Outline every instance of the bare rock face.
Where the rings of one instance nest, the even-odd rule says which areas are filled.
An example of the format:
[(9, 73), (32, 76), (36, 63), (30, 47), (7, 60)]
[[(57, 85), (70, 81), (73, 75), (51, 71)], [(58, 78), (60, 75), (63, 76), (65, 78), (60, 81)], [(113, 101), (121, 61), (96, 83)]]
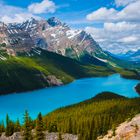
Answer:
[(69, 53), (73, 53), (72, 57), (76, 57), (84, 53), (84, 52), (88, 52), (90, 54), (102, 51), (98, 44), (96, 42), (91, 36), (91, 35), (81, 30), (76, 30), (70, 29), (70, 27), (58, 19), (54, 17), (53, 17), (46, 20), (37, 20), (32, 18), (22, 23), (18, 23), (10, 24), (7, 25), (3, 23), (0, 23), (0, 44), (2, 43), (6, 43), (6, 46), (11, 48), (16, 52), (30, 51), (32, 48), (39, 47), (44, 49), (50, 51), (66, 56), (72, 56), (67, 54)]
[[(20, 132), (17, 132), (12, 135), (13, 136), (7, 137), (3, 134), (2, 135), (0, 138), (0, 140), (23, 140), (23, 137), (22, 137)], [(50, 133), (46, 132), (45, 135), (45, 140), (58, 140), (59, 136), (59, 133)], [(62, 139), (65, 140), (78, 140), (78, 136), (77, 135), (69, 134), (65, 133), (67, 134), (62, 134)]]
[[(48, 133), (47, 131), (46, 136), (46, 140), (58, 140), (59, 136), (59, 133)], [(78, 136), (76, 135), (69, 134), (65, 133), (67, 134), (62, 134), (62, 139), (65, 140), (78, 140)]]
[(6, 137), (4, 133), (2, 135), (0, 138), (0, 140), (22, 140), (22, 137), (20, 132), (17, 132), (15, 133), (11, 136), (10, 137)]
[(7, 26), (3, 23), (0, 22), (0, 42), (3, 43), (7, 43), (8, 39), (7, 41), (6, 29), (7, 31)]
[(53, 17), (46, 20), (37, 20), (33, 18), (30, 19), (22, 23), (16, 23), (8, 24), (0, 23), (0, 45), (4, 43), (6, 44), (5, 50), (7, 51), (7, 54), (15, 56), (15, 55), (20, 54), (22, 54), (18, 52), (23, 52), (31, 57), (30, 52), (34, 49), (40, 48), (42, 49), (62, 55), (71, 58), (85, 62), (87, 62), (94, 63), (92, 58), (94, 58), (94, 61), (102, 61), (103, 63), (107, 62), (106, 59), (108, 59), (108, 55), (101, 49), (98, 43), (94, 40), (92, 36), (85, 31), (83, 30), (76, 30), (72, 29), (66, 24), (62, 22), (58, 19), (54, 17)]
[(58, 79), (53, 75), (49, 75), (49, 77), (48, 75), (46, 79), (50, 86), (58, 86), (63, 85), (63, 82), (59, 79)]
[(119, 125), (116, 129), (114, 135), (113, 132), (112, 130), (108, 131), (108, 134), (103, 137), (99, 137), (98, 140), (140, 140), (140, 115), (135, 116), (131, 121), (127, 122), (129, 121), (127, 121)]

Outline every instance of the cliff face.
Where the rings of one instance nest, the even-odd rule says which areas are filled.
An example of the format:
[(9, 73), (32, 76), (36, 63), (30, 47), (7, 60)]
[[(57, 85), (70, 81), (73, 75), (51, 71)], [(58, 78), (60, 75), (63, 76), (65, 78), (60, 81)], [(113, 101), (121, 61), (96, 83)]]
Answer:
[[(6, 136), (3, 134), (2, 135), (0, 138), (0, 140), (23, 140), (23, 137), (22, 137), (20, 132), (18, 132), (14, 133), (12, 136), (8, 137), (4, 137)], [(51, 133), (45, 132), (45, 139), (48, 140), (58, 140), (59, 136), (59, 133), (55, 133), (53, 132)], [(67, 134), (62, 134), (62, 139), (65, 140), (78, 140), (78, 136), (76, 135), (69, 134), (65, 133)]]
[(103, 137), (99, 137), (98, 140), (140, 140), (140, 115), (135, 116), (132, 120), (128, 121), (127, 121), (119, 125), (114, 132), (112, 130), (108, 131), (108, 134)]
[[(22, 23), (17, 24), (17, 23), (13, 24), (9, 24), (1, 23), (0, 21), (0, 44), (5, 44), (5, 48), (8, 53), (9, 54), (13, 55), (13, 52), (14, 52), (14, 55), (18, 53), (19, 52), (28, 52), (33, 48), (39, 47), (48, 51), (54, 52), (68, 57), (78, 59), (78, 60), (86, 54), (87, 56), (87, 54), (92, 57), (93, 57), (98, 54), (95, 59), (102, 61), (99, 57), (106, 56), (106, 54), (100, 47), (98, 43), (94, 40), (90, 34), (83, 30), (75, 30), (70, 28), (69, 26), (62, 22), (58, 19), (54, 17), (52, 18), (47, 19), (49, 20), (37, 20), (32, 18)], [(11, 53), (9, 52), (12, 52), (8, 50), (10, 50), (14, 51)], [(107, 60), (102, 60), (105, 61)]]
[(31, 19), (19, 24), (17, 23), (13, 24), (9, 24), (1, 23), (0, 21), (0, 43), (6, 43), (6, 45), (12, 48), (16, 51), (27, 51), (31, 49), (31, 47), (40, 47), (50, 51), (58, 53), (66, 56), (66, 53), (67, 49), (71, 49), (75, 55), (79, 55), (84, 51), (91, 52), (102, 51), (98, 44), (96, 42), (91, 36), (91, 35), (82, 30), (76, 30), (70, 29), (70, 27), (58, 19), (54, 17), (52, 18), (47, 19), (49, 20), (38, 20), (31, 18)]

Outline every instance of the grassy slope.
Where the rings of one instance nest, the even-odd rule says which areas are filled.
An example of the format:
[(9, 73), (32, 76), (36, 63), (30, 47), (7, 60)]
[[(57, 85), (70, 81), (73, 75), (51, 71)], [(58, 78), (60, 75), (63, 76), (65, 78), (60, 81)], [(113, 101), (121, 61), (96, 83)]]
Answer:
[[(13, 92), (31, 90), (46, 86), (48, 84), (46, 83), (45, 85), (43, 77), (41, 75), (41, 70), (43, 71), (41, 67), (40, 67), (35, 63), (32, 60), (28, 59), (15, 58), (11, 58), (5, 61), (0, 61), (0, 88), (0, 93), (3, 94)], [(44, 72), (47, 73), (47, 71)]]
[(140, 80), (140, 74), (139, 76), (140, 70), (140, 65), (135, 63), (132, 63), (132, 62), (121, 59), (114, 56), (108, 52), (105, 52), (105, 54), (103, 53), (104, 54), (100, 53), (96, 55), (104, 59), (108, 60), (109, 65), (111, 68), (112, 69), (118, 73), (120, 73), (122, 77), (130, 79), (136, 79)]
[[(110, 68), (111, 69), (117, 73), (118, 73), (124, 78), (132, 79), (136, 79), (140, 80), (140, 74), (139, 76), (140, 70), (140, 66), (138, 63), (137, 65), (134, 63), (128, 62), (130, 61), (125, 61), (121, 59), (115, 57), (111, 54), (107, 53), (109, 52), (102, 53), (104, 52), (100, 52), (97, 54), (98, 53), (94, 54), (93, 53), (93, 57), (92, 58), (91, 53), (90, 55), (86, 53), (85, 53), (82, 55), (81, 56), (80, 61), (86, 64), (93, 64)], [(107, 63), (105, 63), (101, 61), (100, 61), (94, 57), (95, 56), (101, 58), (107, 60)]]
[(48, 66), (48, 67), (52, 67), (49, 65), (52, 64), (57, 68), (56, 70), (56, 72), (58, 68), (59, 69), (66, 72), (67, 73), (73, 77), (76, 78), (88, 77), (93, 76), (104, 76), (114, 73), (115, 71), (110, 68), (102, 66), (91, 65), (87, 65), (83, 64), (78, 61), (62, 56), (55, 53), (50, 52), (46, 51), (42, 51), (41, 57), (37, 55), (33, 57), (39, 64), (44, 64)]
[(132, 117), (136, 114), (140, 113), (140, 107), (139, 109), (140, 103), (140, 98), (132, 99), (125, 98), (112, 93), (106, 93), (100, 94), (98, 95), (94, 98), (78, 104), (63, 108), (57, 110), (51, 113), (44, 117), (45, 122), (48, 126), (49, 129), (49, 124), (54, 123), (54, 121), (57, 125), (59, 131), (66, 133), (66, 132), (75, 134), (79, 134), (80, 140), (95, 140), (98, 136), (106, 134), (108, 129), (114, 128), (119, 124), (123, 122), (127, 119)]
[(63, 83), (68, 83), (75, 79), (84, 77), (97, 76), (103, 76), (108, 75), (113, 73), (114, 72), (110, 69), (105, 67), (100, 66), (88, 65), (83, 65), (79, 62), (69, 58), (67, 58), (57, 54), (45, 51), (44, 52), (43, 50), (41, 55), (35, 55), (31, 57), (29, 57), (22, 55), (18, 57), (11, 57), (4, 61), (0, 60), (0, 94), (4, 94), (14, 92), (28, 91), (30, 90), (42, 88), (48, 86), (48, 82), (46, 80), (46, 76), (51, 75), (55, 75), (55, 76), (63, 81)]
[(124, 68), (113, 67), (107, 64), (105, 65), (99, 65), (88, 64), (82, 63), (73, 59), (68, 58), (57, 54), (39, 49), (42, 52), (41, 55), (36, 54), (38, 53), (31, 52), (32, 56), (26, 56), (26, 54), (21, 54), (17, 57), (9, 57), (5, 55), (2, 55), (8, 58), (6, 59), (8, 60), (0, 60), (0, 94), (5, 94), (15, 92), (19, 92), (32, 90), (41, 88), (49, 86), (48, 82), (45, 78), (49, 75), (53, 75), (57, 77), (59, 79), (61, 79), (64, 84), (68, 83), (74, 80), (75, 79), (84, 78), (82, 77), (101, 76), (106, 76), (115, 73), (120, 73), (123, 77), (128, 78), (140, 79), (137, 72), (133, 70), (123, 69)]
[[(137, 71), (135, 70), (121, 67), (118, 65), (117, 65), (114, 67), (111, 65), (107, 63), (99, 62), (96, 59), (92, 60), (92, 62), (95, 61), (94, 64), (89, 63), (81, 62), (65, 57), (61, 56), (57, 54), (45, 51), (42, 51), (42, 56), (40, 57), (39, 58), (36, 54), (37, 59), (42, 60), (38, 62), (41, 63), (43, 60), (43, 63), (47, 64), (47, 62), (50, 62), (56, 65), (56, 67), (61, 69), (61, 68), (65, 71), (71, 75), (73, 75), (73, 77), (78, 78), (93, 76), (105, 76), (114, 73), (120, 73), (122, 77), (132, 79), (140, 79), (140, 77)], [(79, 73), (76, 72), (79, 71)]]

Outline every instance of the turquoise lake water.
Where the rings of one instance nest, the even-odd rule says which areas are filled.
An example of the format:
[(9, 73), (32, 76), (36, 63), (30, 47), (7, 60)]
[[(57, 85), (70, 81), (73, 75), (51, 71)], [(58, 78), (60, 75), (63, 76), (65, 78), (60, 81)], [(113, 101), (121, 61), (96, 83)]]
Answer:
[(77, 103), (95, 96), (97, 94), (103, 91), (109, 91), (117, 93), (124, 96), (132, 98), (133, 97), (139, 97), (138, 93), (135, 92), (134, 88), (139, 81), (137, 80), (130, 80), (122, 78), (121, 78), (119, 74), (115, 74), (107, 77), (89, 78), (88, 78), (77, 80), (67, 85), (66, 85), (59, 87), (47, 88), (40, 90), (29, 92), (17, 94), (13, 94), (4, 96), (0, 96), (0, 120), (4, 120), (7, 113), (9, 114), (11, 119), (15, 121), (18, 117), (22, 123), (23, 119), (23, 115), (25, 110), (28, 110), (30, 115), (33, 119), (36, 118), (37, 115), (40, 111), (44, 115), (58, 108), (69, 105)]

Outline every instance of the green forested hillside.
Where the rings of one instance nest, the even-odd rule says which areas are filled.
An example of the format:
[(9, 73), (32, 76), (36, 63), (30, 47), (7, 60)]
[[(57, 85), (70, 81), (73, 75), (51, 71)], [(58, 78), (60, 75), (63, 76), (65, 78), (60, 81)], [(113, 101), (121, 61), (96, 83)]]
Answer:
[(65, 84), (77, 79), (85, 77), (102, 76), (106, 76), (115, 73), (120, 73), (123, 77), (127, 78), (131, 78), (140, 79), (138, 75), (137, 71), (126, 69), (115, 67), (113, 67), (107, 63), (103, 65), (97, 62), (98, 64), (99, 65), (87, 64), (83, 63), (73, 59), (68, 58), (58, 54), (50, 52), (40, 49), (35, 49), (37, 50), (32, 50), (27, 56), (27, 53), (18, 54), (16, 57), (5, 55), (4, 54), (5, 59), (4, 60), (0, 60), (0, 94), (4, 94), (16, 92), (28, 91), (45, 87), (54, 86), (58, 85), (56, 84), (51, 84), (48, 80), (47, 76), (54, 76), (58, 79), (61, 80), (61, 83)]
[(54, 86), (49, 84), (47, 80), (47, 76), (52, 75), (53, 75), (58, 79), (59, 79), (65, 84), (70, 82), (75, 79), (84, 77), (97, 76), (103, 76), (108, 75), (113, 73), (114, 71), (109, 68), (100, 66), (90, 65), (84, 65), (79, 62), (69, 58), (67, 58), (57, 54), (45, 51), (42, 51), (41, 55), (35, 54), (31, 56), (27, 56), (23, 54), (16, 57), (7, 57), (7, 60), (0, 60), (0, 94), (4, 94), (8, 93), (26, 91), (32, 90), (49, 86)]
[(27, 111), (25, 112), (24, 117), (24, 124), (20, 126), (19, 119), (15, 122), (12, 121), (8, 115), (7, 114), (6, 121), (6, 128), (5, 128), (3, 123), (0, 123), (0, 134), (1, 136), (2, 132), (6, 132), (6, 136), (10, 136), (15, 132), (24, 132), (23, 136), (26, 137), (31, 137), (31, 130), (35, 129), (35, 135), (41, 137), (43, 137), (43, 131), (55, 132), (59, 132), (60, 134), (67, 133), (77, 134), (79, 138), (79, 140), (96, 140), (97, 136), (105, 135), (109, 129), (112, 129), (115, 136), (115, 128), (121, 123), (127, 120), (129, 120), (137, 114), (140, 113), (140, 98), (129, 99), (110, 92), (104, 92), (100, 94), (89, 100), (73, 105), (67, 107), (61, 108), (47, 115), (42, 118), (41, 113), (39, 113), (37, 120), (32, 121)]
[(98, 136), (103, 135), (107, 133), (107, 130), (116, 128), (116, 126), (124, 121), (129, 118), (130, 119), (136, 114), (140, 113), (140, 107), (139, 109), (140, 103), (140, 98), (130, 99), (122, 97), (112, 93), (105, 92), (96, 96), (96, 97), (87, 101), (71, 106), (59, 109), (45, 116), (44, 121), (48, 129), (50, 126), (50, 124), (56, 124), (58, 131), (65, 133), (69, 133), (78, 134), (79, 136), (79, 140), (95, 140)]

